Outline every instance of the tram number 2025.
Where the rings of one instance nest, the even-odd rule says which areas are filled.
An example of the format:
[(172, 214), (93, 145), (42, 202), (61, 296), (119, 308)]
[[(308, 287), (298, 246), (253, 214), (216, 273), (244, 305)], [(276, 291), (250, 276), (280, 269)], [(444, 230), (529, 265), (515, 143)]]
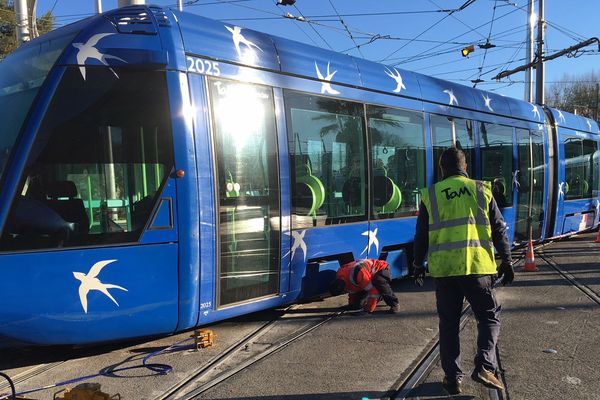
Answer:
[(219, 63), (214, 61), (198, 59), (198, 58), (187, 57), (188, 67), (188, 71), (203, 74), (218, 76), (220, 75)]

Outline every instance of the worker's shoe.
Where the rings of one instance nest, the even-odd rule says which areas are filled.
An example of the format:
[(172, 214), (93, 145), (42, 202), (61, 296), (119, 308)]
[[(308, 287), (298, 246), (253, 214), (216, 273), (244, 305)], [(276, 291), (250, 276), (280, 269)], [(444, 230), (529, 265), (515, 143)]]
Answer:
[(444, 377), (442, 384), (443, 388), (451, 395), (456, 395), (461, 393), (462, 392), (461, 387), (462, 378), (451, 379), (451, 378)]
[(399, 309), (398, 305), (394, 305), (396, 306), (391, 306), (388, 312), (391, 314), (398, 314), (400, 310)]
[(500, 390), (504, 390), (504, 386), (502, 382), (498, 379), (494, 373), (485, 369), (484, 367), (479, 370), (474, 370), (471, 376), (473, 380), (482, 384), (487, 387), (494, 389)]

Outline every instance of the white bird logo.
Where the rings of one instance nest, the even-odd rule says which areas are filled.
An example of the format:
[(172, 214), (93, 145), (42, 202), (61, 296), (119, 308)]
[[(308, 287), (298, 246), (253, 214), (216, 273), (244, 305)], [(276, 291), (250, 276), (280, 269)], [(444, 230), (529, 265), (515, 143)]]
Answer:
[(79, 287), (79, 296), (84, 311), (87, 315), (87, 296), (89, 291), (94, 290), (100, 291), (113, 301), (118, 307), (118, 303), (107, 290), (110, 289), (119, 289), (125, 291), (129, 291), (121, 286), (110, 284), (103, 284), (97, 277), (103, 268), (107, 265), (118, 260), (104, 260), (98, 262), (93, 265), (87, 274), (80, 272), (73, 272), (74, 277), (82, 282)]
[(533, 107), (531, 111), (532, 111), (535, 116), (536, 116), (539, 121), (541, 118), (539, 111), (536, 105), (532, 105), (532, 107)]
[(112, 73), (118, 78), (118, 76), (114, 70), (110, 67), (106, 61), (108, 59), (115, 59), (125, 63), (127, 62), (122, 59), (115, 56), (100, 53), (94, 46), (103, 38), (107, 36), (114, 35), (114, 33), (102, 33), (91, 36), (86, 43), (73, 43), (73, 46), (79, 50), (76, 56), (80, 71), (84, 80), (86, 80), (86, 74), (85, 63), (88, 58), (96, 59), (109, 68)]
[(385, 73), (389, 76), (396, 81), (397, 85), (396, 89), (393, 90), (394, 93), (399, 93), (402, 89), (406, 90), (406, 88), (404, 84), (403, 85), (403, 80), (401, 75), (399, 71), (395, 68), (393, 68), (394, 72), (390, 71), (386, 66), (385, 71)]
[(597, 216), (600, 212), (600, 200), (596, 199), (595, 201), (596, 203), (595, 210)]
[(586, 120), (586, 122), (588, 126), (589, 131), (591, 132), (592, 130), (592, 126), (589, 120)]
[(291, 234), (294, 241), (291, 250), (291, 261), (294, 258), (296, 250), (299, 248), (301, 249), (304, 255), (304, 261), (306, 261), (307, 251), (307, 246), (304, 240), (304, 237), (306, 233), (306, 229), (302, 231), (292, 231)]
[(375, 244), (377, 253), (379, 252), (379, 243), (377, 238), (377, 234), (378, 228), (376, 228), (372, 231), (366, 231), (361, 234), (363, 236), (368, 236), (369, 239), (368, 244), (365, 248), (361, 254), (361, 255), (365, 253), (370, 253), (370, 249), (373, 244), (374, 246)]
[(241, 32), (242, 28), (238, 26), (233, 26), (233, 28), (229, 27), (230, 26), (225, 26), (226, 29), (231, 32), (233, 41), (239, 58), (243, 57), (241, 48), (240, 43), (246, 46), (247, 49), (254, 53), (254, 48), (255, 48), (262, 52), (263, 51), (259, 46), (245, 38)]
[(562, 123), (565, 123), (566, 121), (566, 120), (563, 114), (560, 110), (558, 110), (559, 118)]
[(512, 173), (512, 182), (513, 188), (520, 188), (520, 184), (518, 178), (519, 171), (518, 169), (513, 172)]
[(558, 195), (560, 199), (561, 198), (564, 197), (565, 193), (564, 194), (564, 189), (566, 185), (566, 182), (561, 182), (559, 185), (559, 191)]
[(322, 82), (321, 93), (326, 93), (334, 95), (341, 93), (339, 91), (335, 90), (331, 87), (331, 83), (329, 83), (333, 77), (337, 72), (337, 70), (332, 72), (331, 74), (330, 69), (330, 64), (328, 61), (327, 68), (327, 75), (324, 77), (322, 73), (321, 73), (317, 64), (315, 60), (315, 66), (317, 75), (320, 80), (328, 81), (326, 82)]
[(493, 108), (491, 106), (492, 97), (491, 99), (488, 95), (484, 96), (483, 97), (485, 103), (485, 107), (486, 107), (492, 112), (494, 112)]
[(443, 90), (443, 92), (449, 95), (449, 105), (457, 105), (459, 104), (457, 99), (453, 92), (453, 90), (445, 89), (447, 90)]

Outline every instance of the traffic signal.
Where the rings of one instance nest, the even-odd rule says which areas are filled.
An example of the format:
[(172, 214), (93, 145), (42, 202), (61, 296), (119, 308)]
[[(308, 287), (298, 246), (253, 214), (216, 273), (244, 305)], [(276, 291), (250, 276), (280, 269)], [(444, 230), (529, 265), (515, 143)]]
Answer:
[(463, 57), (468, 57), (470, 53), (474, 52), (475, 50), (475, 46), (473, 45), (471, 45), (466, 47), (461, 50), (461, 53)]

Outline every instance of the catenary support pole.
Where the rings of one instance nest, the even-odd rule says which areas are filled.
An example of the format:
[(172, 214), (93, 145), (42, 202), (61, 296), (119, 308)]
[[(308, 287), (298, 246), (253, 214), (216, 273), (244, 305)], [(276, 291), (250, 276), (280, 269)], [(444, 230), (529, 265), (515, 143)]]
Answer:
[(118, 8), (132, 5), (141, 5), (145, 4), (145, 0), (118, 0)]
[(179, 11), (183, 11), (183, 0), (178, 0), (178, 9)]
[(18, 46), (30, 40), (29, 24), (28, 13), (27, 0), (14, 0), (14, 7), (16, 19), (16, 30), (17, 40)]
[(102, 12), (102, 0), (95, 0), (95, 4), (96, 14), (101, 14)]
[(536, 67), (536, 103), (542, 106), (545, 102), (544, 93), (544, 52), (543, 48), (544, 44), (544, 30), (545, 26), (544, 15), (544, 0), (539, 0), (538, 30), (537, 43), (537, 51), (536, 58), (537, 62)]
[[(526, 64), (530, 64), (533, 60), (534, 32), (535, 23), (534, 4), (534, 0), (528, 0), (527, 35)], [(528, 68), (525, 72), (524, 100), (528, 102), (533, 102), (533, 79), (532, 68)]]

